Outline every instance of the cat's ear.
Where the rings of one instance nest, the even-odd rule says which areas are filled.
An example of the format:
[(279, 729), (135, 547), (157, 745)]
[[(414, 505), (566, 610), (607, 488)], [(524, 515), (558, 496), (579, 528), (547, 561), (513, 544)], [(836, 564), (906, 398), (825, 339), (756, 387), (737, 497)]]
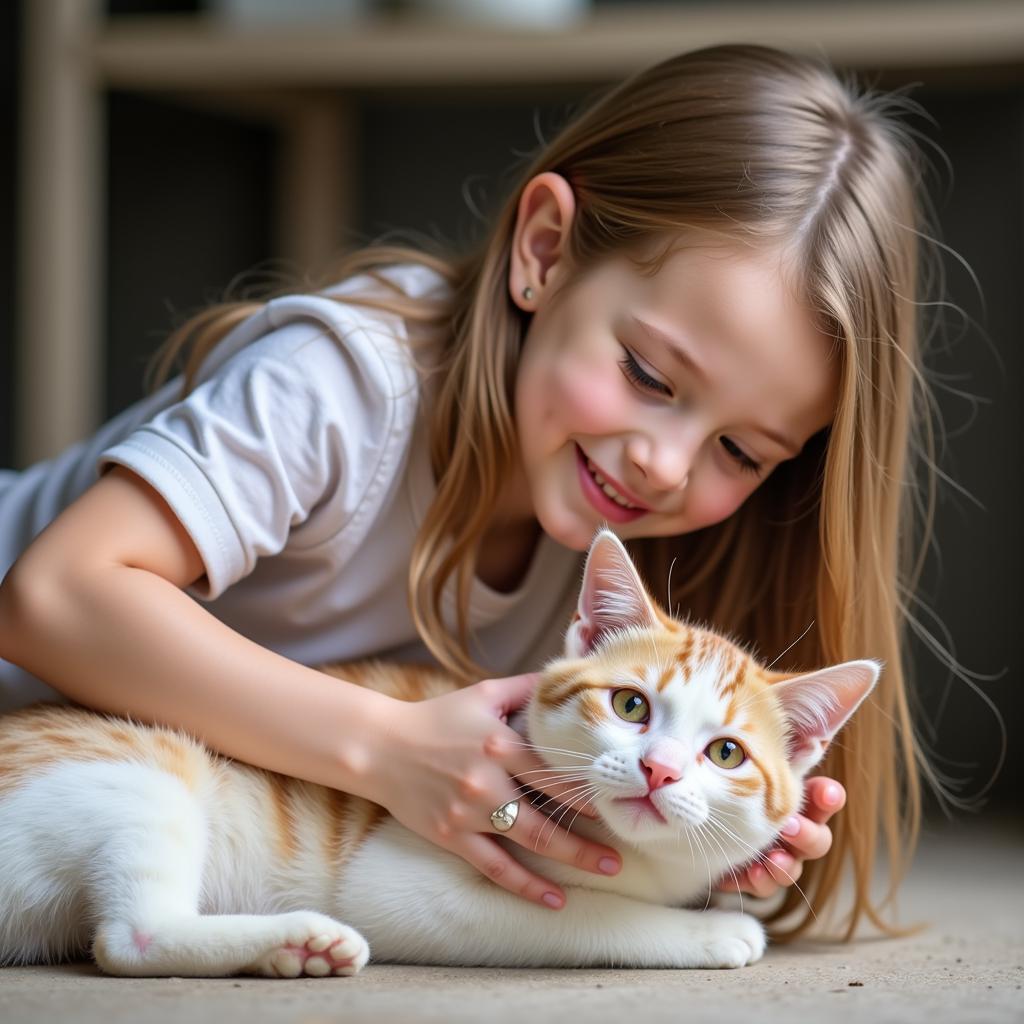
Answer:
[(790, 727), (788, 760), (799, 773), (806, 772), (820, 761), (829, 743), (875, 686), (882, 666), (873, 660), (856, 660), (773, 683), (771, 691), (780, 701)]
[(576, 614), (566, 634), (565, 657), (581, 657), (591, 652), (603, 636), (610, 631), (632, 626), (651, 627), (658, 622), (657, 614), (624, 545), (610, 530), (602, 529), (594, 538), (587, 557)]

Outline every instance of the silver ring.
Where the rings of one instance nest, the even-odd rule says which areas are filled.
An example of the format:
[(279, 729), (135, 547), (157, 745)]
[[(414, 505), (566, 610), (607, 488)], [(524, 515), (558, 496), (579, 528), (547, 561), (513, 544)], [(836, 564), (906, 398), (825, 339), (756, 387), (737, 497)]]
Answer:
[(506, 832), (510, 830), (514, 824), (517, 818), (519, 809), (519, 800), (517, 799), (508, 802), (497, 808), (490, 816), (490, 820), (495, 830), (502, 832)]

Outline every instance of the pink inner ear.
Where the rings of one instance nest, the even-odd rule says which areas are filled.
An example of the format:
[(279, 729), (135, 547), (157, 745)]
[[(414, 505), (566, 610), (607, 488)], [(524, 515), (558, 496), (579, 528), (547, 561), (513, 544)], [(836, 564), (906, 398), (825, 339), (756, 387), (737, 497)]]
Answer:
[(612, 532), (602, 529), (595, 538), (588, 554), (576, 615), (567, 635), (566, 653), (571, 656), (582, 656), (590, 652), (605, 633), (633, 625), (652, 626), (657, 620), (649, 598), (624, 546)]
[(877, 682), (879, 670), (877, 663), (866, 660), (845, 663), (771, 685), (780, 700), (791, 729), (788, 756), (790, 762), (808, 768), (820, 759), (828, 743), (849, 719)]

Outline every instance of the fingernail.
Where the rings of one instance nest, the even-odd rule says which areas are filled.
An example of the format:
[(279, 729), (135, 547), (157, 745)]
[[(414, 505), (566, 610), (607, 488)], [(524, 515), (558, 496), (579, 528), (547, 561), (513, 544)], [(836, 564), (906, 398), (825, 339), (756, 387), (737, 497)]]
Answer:
[(564, 899), (557, 894), (552, 892), (548, 892), (543, 895), (542, 900), (547, 906), (553, 909), (561, 909), (564, 903)]
[(788, 855), (780, 851), (776, 851), (770, 855), (769, 860), (778, 867), (785, 869), (788, 867), (791, 859)]
[(800, 821), (795, 817), (790, 817), (785, 823), (782, 829), (782, 833), (788, 836), (795, 836), (800, 830)]
[(750, 876), (752, 880), (758, 881), (765, 875), (765, 869), (758, 864), (750, 869)]
[(830, 806), (837, 806), (841, 800), (841, 792), (837, 786), (833, 785), (829, 785), (824, 788), (823, 798), (825, 803)]
[(601, 872), (607, 875), (613, 875), (618, 873), (621, 867), (621, 863), (615, 859), (607, 856), (601, 858), (597, 864)]

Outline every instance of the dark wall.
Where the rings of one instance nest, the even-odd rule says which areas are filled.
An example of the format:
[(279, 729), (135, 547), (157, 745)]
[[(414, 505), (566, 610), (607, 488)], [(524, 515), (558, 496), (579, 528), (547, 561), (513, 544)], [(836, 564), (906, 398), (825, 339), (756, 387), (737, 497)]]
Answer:
[[(944, 626), (966, 672), (997, 679), (962, 679), (949, 675), (920, 642), (915, 643), (921, 701), (920, 722), (940, 753), (935, 767), (956, 778), (972, 780), (965, 791), (977, 792), (998, 766), (1002, 745), (999, 717), (1009, 733), (1008, 759), (992, 792), (993, 800), (1020, 805), (1024, 771), (1013, 745), (1024, 717), (1024, 698), (1020, 685), (1019, 581), (1023, 567), (1020, 521), (1024, 456), (1024, 413), (1015, 393), (1024, 379), (1021, 351), (1024, 325), (1024, 84), (963, 92), (923, 90), (917, 96), (937, 122), (928, 135), (945, 150), (953, 169), (936, 174), (930, 182), (944, 240), (969, 267), (970, 271), (950, 252), (943, 259), (951, 308), (945, 316), (945, 337), (937, 338), (929, 361), (945, 431), (945, 448), (939, 452), (941, 468), (954, 482), (940, 485), (933, 551), (921, 595), (938, 617), (919, 611), (923, 626), (939, 636)], [(993, 711), (973, 686), (995, 703)]]
[(108, 98), (108, 185), (107, 348), (105, 409), (108, 418), (141, 396), (145, 363), (172, 326), (187, 314), (220, 299), (222, 290), (237, 273), (251, 267), (271, 254), (273, 138), (268, 129), (141, 96), (114, 93)]

